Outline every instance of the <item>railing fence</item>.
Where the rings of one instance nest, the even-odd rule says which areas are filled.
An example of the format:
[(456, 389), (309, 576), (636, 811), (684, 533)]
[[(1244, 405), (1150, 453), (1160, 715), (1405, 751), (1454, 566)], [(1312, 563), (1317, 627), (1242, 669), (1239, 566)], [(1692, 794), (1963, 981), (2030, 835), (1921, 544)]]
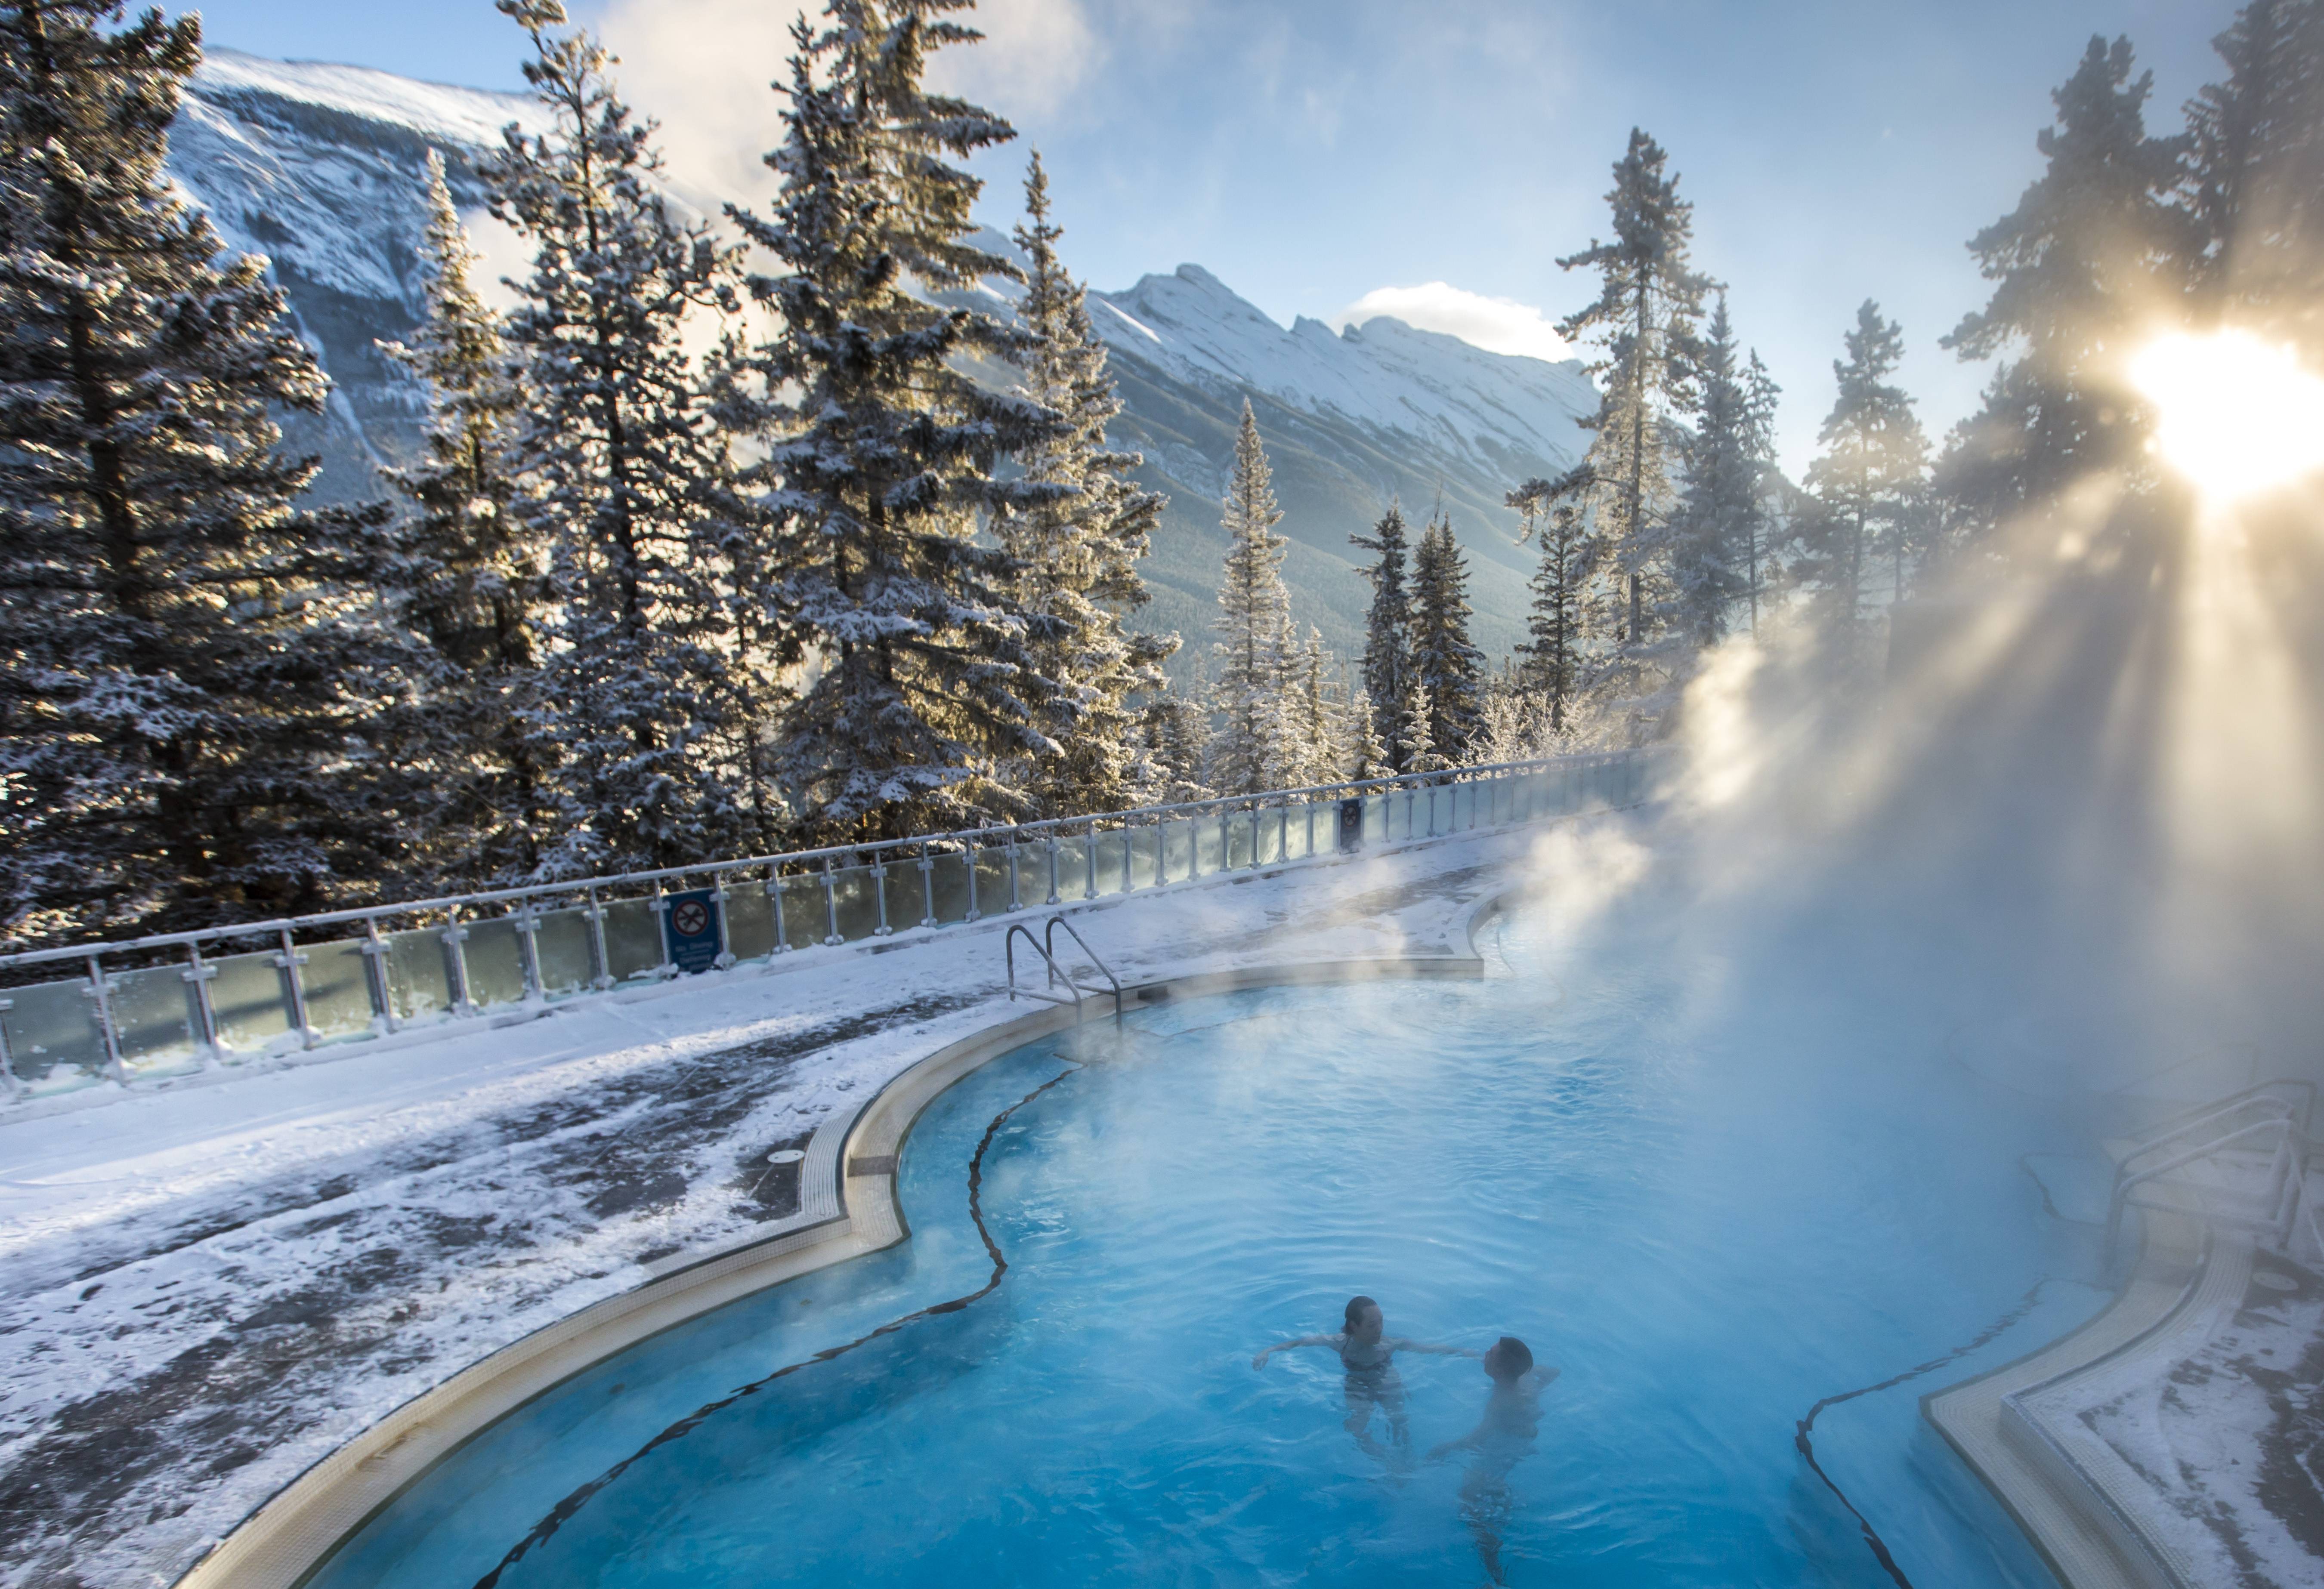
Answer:
[(12, 1103), (93, 1086), (181, 1075), (254, 1057), (352, 1041), (918, 928), (929, 929), (1350, 850), (1616, 807), (1645, 797), (1652, 752), (1632, 751), (1477, 767), (692, 866), (0, 957), (0, 1087)]

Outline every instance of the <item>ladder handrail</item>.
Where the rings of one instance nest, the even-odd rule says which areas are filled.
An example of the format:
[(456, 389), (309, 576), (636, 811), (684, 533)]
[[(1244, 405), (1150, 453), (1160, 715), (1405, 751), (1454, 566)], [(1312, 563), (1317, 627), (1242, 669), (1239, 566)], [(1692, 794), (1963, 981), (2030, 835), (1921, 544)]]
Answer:
[[(1027, 923), (1012, 923), (1003, 942), (1008, 969), (1008, 994), (1012, 1003), (1021, 993), (1024, 997), (1061, 1006), (1071, 1005), (1076, 1010), (1076, 1026), (1083, 1018), (1083, 991), (1079, 985), (1065, 975), (1053, 958), (1034, 935)], [(1029, 948), (1042, 958), (1048, 967), (1050, 988), (1062, 979), (1072, 993), (1070, 999), (1053, 993), (1019, 987), (1014, 971), (1013, 947), (1015, 938), (1020, 933), (1026, 937)]]
[[(2202, 1126), (2247, 1107), (2273, 1106), (2283, 1112), (2270, 1116), (2305, 1134), (2315, 1090), (2313, 1084), (2303, 1079), (2286, 1079), (2264, 1083), (2180, 1116), (2162, 1129), (2141, 1139), (2125, 1156), (2119, 1168), (2126, 1171), (2133, 1162)], [(2299, 1088), (2307, 1095), (2296, 1111), (2292, 1100), (2271, 1092), (2278, 1088)]]
[(1045, 932), (1045, 959), (1049, 959), (1053, 967), (1056, 963), (1049, 951), (1054, 949), (1054, 933), (1060, 926), (1065, 929), (1074, 943), (1105, 978), (1110, 986), (1114, 999), (1117, 1025), (1121, 1025), (1123, 1018), (1123, 990), (1118, 978), (1061, 914), (1048, 918)]
[(2289, 1113), (2255, 1122), (2207, 1141), (2157, 1166), (2126, 1176), (2119, 1166), (2109, 1206), (2105, 1251), (2111, 1252), (2124, 1209), (2130, 1205), (2127, 1198), (2133, 1189), (2170, 1171), (2210, 1156), (2241, 1138), (2274, 1128), (2283, 1132), (2270, 1172), (2280, 1176), (2288, 1153), (2291, 1172), (2296, 1176), (2303, 1171), (2299, 1153), (2288, 1151), (2295, 1139), (2292, 1116)]

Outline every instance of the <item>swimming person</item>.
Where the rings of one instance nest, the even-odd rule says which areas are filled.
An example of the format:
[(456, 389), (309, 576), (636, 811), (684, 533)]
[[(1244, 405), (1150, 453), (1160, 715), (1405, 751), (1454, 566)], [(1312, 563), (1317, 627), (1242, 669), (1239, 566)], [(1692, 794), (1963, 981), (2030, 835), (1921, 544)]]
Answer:
[(1558, 1376), (1558, 1368), (1536, 1369), (1529, 1347), (1517, 1337), (1504, 1336), (1482, 1357), (1483, 1367), (1493, 1386), (1478, 1425), (1466, 1435), (1434, 1447), (1428, 1456), (1433, 1462), (1460, 1449), (1472, 1454), (1461, 1490), (1461, 1510), (1491, 1582), (1506, 1583), (1500, 1560), (1502, 1537), (1513, 1508), (1506, 1476), (1515, 1465), (1535, 1448), (1540, 1415), (1538, 1393)]
[(1272, 1354), (1305, 1346), (1327, 1346), (1339, 1354), (1345, 1372), (1346, 1428), (1366, 1452), (1384, 1459), (1387, 1454), (1369, 1428), (1376, 1409), (1386, 1417), (1391, 1443), (1399, 1449), (1408, 1449), (1409, 1435), (1404, 1388), (1391, 1359), (1396, 1351), (1476, 1357), (1482, 1355), (1470, 1349), (1422, 1343), (1385, 1334), (1383, 1310), (1370, 1297), (1359, 1295), (1347, 1302), (1342, 1332), (1298, 1337), (1265, 1349), (1251, 1360), (1254, 1369), (1263, 1369)]

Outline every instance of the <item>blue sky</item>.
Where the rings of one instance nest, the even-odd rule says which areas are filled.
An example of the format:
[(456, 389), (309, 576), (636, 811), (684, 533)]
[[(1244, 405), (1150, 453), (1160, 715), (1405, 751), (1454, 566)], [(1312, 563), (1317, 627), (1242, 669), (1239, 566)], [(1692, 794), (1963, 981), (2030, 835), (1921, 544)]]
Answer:
[[(1554, 264), (1602, 232), (1609, 167), (1636, 124), (1663, 142), (1696, 208), (1698, 263), (1728, 283), (1738, 331), (1763, 352), (1785, 390), (1781, 437), (1787, 464), (1803, 465), (1832, 395), (1830, 363), (1859, 300), (1872, 296), (1905, 326), (1905, 377), (1934, 433), (1971, 408), (1985, 374), (1938, 349), (1935, 339), (1982, 299), (1965, 239), (2011, 207), (2039, 163), (2033, 139), (2090, 34), (2127, 32), (2157, 80), (2149, 124), (2174, 131), (2181, 105), (2217, 65), (2207, 43), (2235, 9), (2224, 0), (1950, 0), (1945, 4), (1625, 0), (1622, 5), (1452, 0), (987, 0), (980, 14), (992, 38), (946, 69), (955, 82), (1013, 120), (1047, 158), (1071, 264), (1099, 288), (1197, 261), (1277, 318), (1333, 317), (1377, 289), (1436, 283), (1559, 315), (1587, 300), (1590, 284)], [(669, 124), (674, 154), (701, 180), (745, 187), (773, 133), (768, 82), (780, 69), (778, 0), (597, 0), (575, 6), (622, 51), (632, 98)], [(519, 87), (517, 32), (484, 0), (403, 0), (391, 7), (281, 0), (216, 0), (202, 7), (211, 41), (281, 57), (345, 60), (477, 87)], [(1021, 152), (989, 160), (988, 219), (1010, 221)], [(1523, 334), (1523, 312), (1471, 308), (1510, 337)]]

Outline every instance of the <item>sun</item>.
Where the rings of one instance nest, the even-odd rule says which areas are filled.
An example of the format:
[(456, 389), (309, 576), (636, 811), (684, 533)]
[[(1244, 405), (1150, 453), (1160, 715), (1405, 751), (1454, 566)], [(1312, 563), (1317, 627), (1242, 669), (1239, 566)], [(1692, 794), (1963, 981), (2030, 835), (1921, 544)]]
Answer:
[(2209, 500), (2223, 502), (2274, 490), (2324, 467), (2324, 377), (2302, 368), (2291, 347), (2272, 344), (2247, 332), (2230, 329), (2206, 335), (2172, 334), (2160, 337), (2135, 355), (2130, 365), (2131, 382), (2158, 410), (2156, 442), (2163, 459), (2188, 479)]

